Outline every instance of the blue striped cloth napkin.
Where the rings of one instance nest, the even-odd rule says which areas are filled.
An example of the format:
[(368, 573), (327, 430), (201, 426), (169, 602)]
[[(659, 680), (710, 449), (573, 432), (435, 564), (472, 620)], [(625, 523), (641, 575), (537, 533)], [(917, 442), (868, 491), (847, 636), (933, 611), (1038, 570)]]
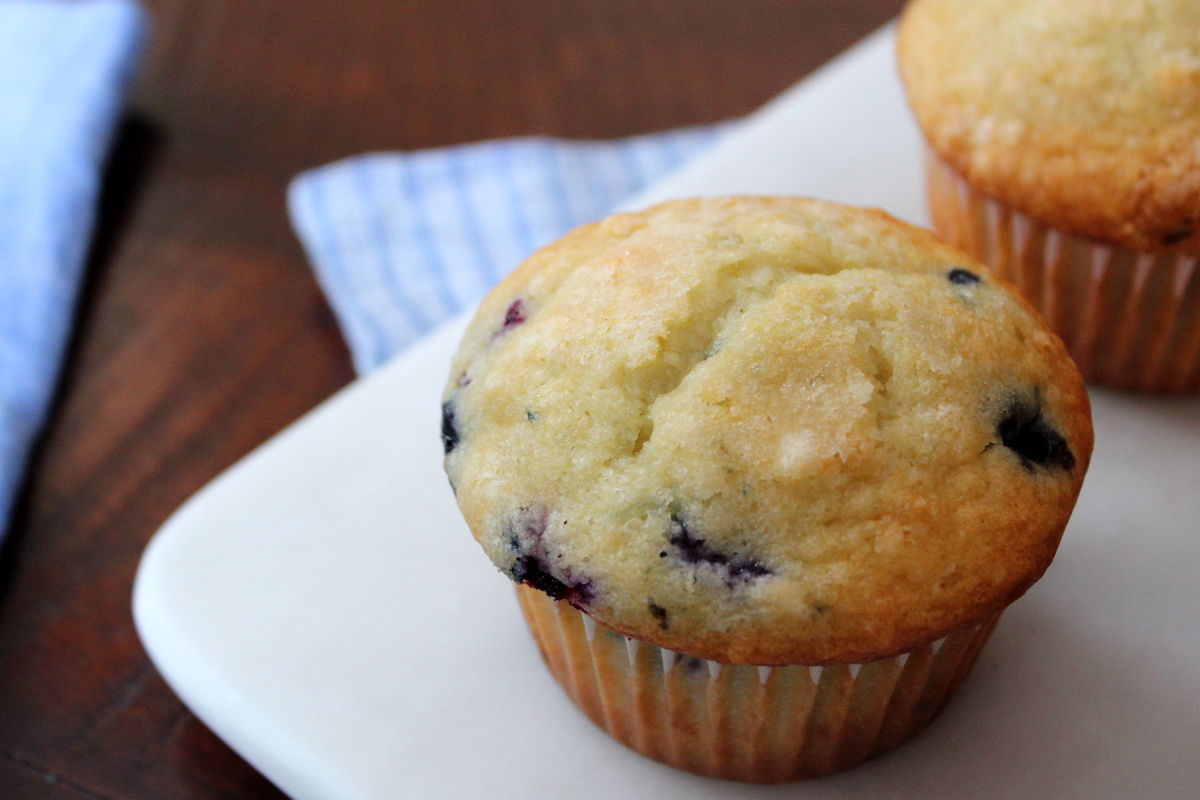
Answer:
[(52, 0), (5, 0), (0, 3), (0, 538), (2, 534), (30, 447), (44, 419), (58, 373), (94, 217), (100, 171), (144, 30), (143, 13), (132, 0), (86, 0), (77, 3)]
[(289, 189), (291, 218), (347, 340), (358, 373), (367, 373), (455, 313), (474, 304), (488, 289), (532, 251), (579, 224), (602, 217), (623, 200), (714, 142), (725, 125), (677, 130), (607, 142), (576, 142), (539, 137), (501, 140), (408, 153), (373, 154), (351, 158), (299, 175)]

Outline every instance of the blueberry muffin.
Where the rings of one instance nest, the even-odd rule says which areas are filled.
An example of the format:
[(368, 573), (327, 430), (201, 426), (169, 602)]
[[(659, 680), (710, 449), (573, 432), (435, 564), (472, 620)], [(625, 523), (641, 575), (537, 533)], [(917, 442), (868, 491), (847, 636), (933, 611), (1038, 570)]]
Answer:
[(521, 586), (520, 599), (548, 664), (573, 698), (596, 722), (642, 753), (705, 774), (766, 782), (831, 772), (895, 745), (927, 723), (969, 668), (999, 613), (1038, 579), (1050, 563), (1080, 488), (1092, 447), (1089, 407), (1080, 376), (1060, 343), (1029, 307), (979, 265), (927, 234), (880, 213), (797, 198), (736, 197), (673, 202), (585, 226), (533, 255), (484, 299), (453, 360), (441, 414), (447, 473), (468, 526), (496, 567)]
[(913, 0), (903, 15), (898, 38), (899, 65), (911, 105), (926, 139), (929, 200), (936, 231), (1017, 285), (1059, 332), (1087, 378), (1120, 387), (1152, 391), (1192, 391), (1200, 383), (1200, 2), (1183, 0)]

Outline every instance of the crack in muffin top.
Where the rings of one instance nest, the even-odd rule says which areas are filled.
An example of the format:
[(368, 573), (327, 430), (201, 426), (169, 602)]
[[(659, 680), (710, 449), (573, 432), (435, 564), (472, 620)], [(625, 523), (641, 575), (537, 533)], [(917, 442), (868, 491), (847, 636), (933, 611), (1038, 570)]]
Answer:
[(1036, 314), (981, 266), (927, 234), (876, 212), (797, 198), (736, 197), (672, 202), (583, 227), (534, 254), (484, 299), (453, 360), (442, 415), (447, 471), (470, 529), (494, 563), (510, 577), (571, 603), (614, 630), (691, 655), (729, 663), (779, 664), (860, 661), (900, 652), (983, 618), (1019, 596), (1048, 566), (1080, 487), (1093, 442), (1087, 402), (1077, 370)]

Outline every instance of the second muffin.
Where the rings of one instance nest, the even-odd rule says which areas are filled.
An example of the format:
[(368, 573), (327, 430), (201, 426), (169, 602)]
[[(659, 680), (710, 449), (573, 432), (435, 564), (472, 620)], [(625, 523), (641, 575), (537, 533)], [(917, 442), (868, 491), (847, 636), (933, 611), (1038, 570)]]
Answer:
[(1180, 392), (1200, 389), (1200, 1), (1175, 0), (914, 0), (904, 12), (898, 35), (899, 64), (911, 105), (925, 136), (930, 207), (936, 231), (1014, 283), (1048, 319), (1090, 380), (1138, 390)]
[[(675, 202), (583, 227), (530, 258), (484, 300), (455, 357), (443, 407), (446, 466), (464, 517), (491, 560), (513, 580), (542, 593), (524, 593), (523, 604), (553, 672), (596, 722), (647, 755), (701, 772), (753, 780), (777, 780), (840, 769), (897, 743), (925, 723), (969, 667), (996, 616), (1047, 569), (1079, 491), (1093, 439), (1082, 380), (1058, 340), (1026, 305), (962, 254), (883, 214), (801, 199), (746, 197)], [(837, 667), (800, 684), (785, 669), (744, 679), (724, 665)], [(683, 746), (709, 726), (727, 745)], [(697, 660), (709, 660), (716, 671), (687, 672)], [(788, 719), (802, 720), (800, 731), (776, 730)]]

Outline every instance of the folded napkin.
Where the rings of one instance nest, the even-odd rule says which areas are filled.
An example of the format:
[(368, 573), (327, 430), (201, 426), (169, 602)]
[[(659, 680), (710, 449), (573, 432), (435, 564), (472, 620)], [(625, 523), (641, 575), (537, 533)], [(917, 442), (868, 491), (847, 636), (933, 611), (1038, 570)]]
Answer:
[(294, 179), (288, 195), (292, 220), (347, 340), (358, 373), (366, 373), (457, 312), (474, 304), (488, 289), (532, 251), (575, 226), (605, 215), (623, 200), (715, 141), (725, 125), (672, 131), (606, 142), (577, 142), (540, 138), (509, 139), (423, 151), (359, 156), (305, 173)]
[(56, 381), (93, 220), (101, 167), (144, 29), (142, 13), (133, 0), (87, 0), (63, 3), (54, 0), (1, 0), (0, 5), (0, 537), (33, 439), (41, 426)]

